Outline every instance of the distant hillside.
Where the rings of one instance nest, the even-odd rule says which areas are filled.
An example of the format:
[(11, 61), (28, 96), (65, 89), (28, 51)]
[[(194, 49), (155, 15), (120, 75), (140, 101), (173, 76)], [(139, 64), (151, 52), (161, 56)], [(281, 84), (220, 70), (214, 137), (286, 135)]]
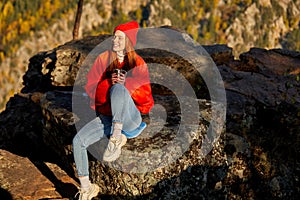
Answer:
[[(64, 32), (66, 28), (71, 26), (66, 27), (67, 23), (62, 21), (58, 23), (59, 19), (67, 19), (70, 13), (74, 12), (77, 4), (76, 1), (70, 0), (4, 0), (0, 2), (0, 83), (1, 87), (0, 94), (0, 111), (3, 109), (8, 99), (17, 91), (21, 88), (22, 76), (27, 68), (28, 60), (31, 56), (39, 51), (46, 50), (72, 38), (66, 36), (66, 32), (62, 35), (56, 31)], [(55, 36), (59, 42), (52, 42)], [(68, 19), (71, 23), (73, 17)], [(63, 38), (57, 38), (59, 34)]]
[(166, 22), (185, 30), (189, 33), (201, 44), (225, 43), (234, 48), (236, 57), (240, 52), (248, 51), (250, 47), (275, 48), (287, 48), (293, 50), (300, 50), (300, 32), (299, 28), (300, 12), (300, 1), (296, 0), (288, 0), (284, 1), (272, 0), (220, 0), (206, 1), (200, 0), (196, 1), (178, 0), (157, 0), (152, 2), (148, 7), (150, 15), (146, 24), (150, 26), (155, 26), (160, 25)]
[[(138, 0), (134, 1), (126, 0), (84, 0), (84, 4), (80, 30), (80, 37), (102, 33), (111, 33), (112, 28), (119, 23), (134, 19), (140, 22), (142, 27), (149, 27), (167, 25), (172, 25), (191, 34), (195, 40), (201, 44), (226, 44), (233, 48), (236, 57), (242, 52), (248, 51), (251, 47), (272, 48), (283, 48), (300, 51), (300, 32), (299, 28), (300, 10), (300, 0), (292, 0), (279, 1), (275, 0), (215, 0), (211, 1), (199, 0)], [(7, 101), (12, 95), (22, 87), (22, 77), (27, 67), (29, 58), (37, 52), (51, 49), (68, 41), (72, 40), (72, 32), (76, 11), (77, 1), (67, 0), (5, 0), (0, 2), (0, 63), (0, 82), (1, 86), (0, 95), (0, 111), (4, 108)]]

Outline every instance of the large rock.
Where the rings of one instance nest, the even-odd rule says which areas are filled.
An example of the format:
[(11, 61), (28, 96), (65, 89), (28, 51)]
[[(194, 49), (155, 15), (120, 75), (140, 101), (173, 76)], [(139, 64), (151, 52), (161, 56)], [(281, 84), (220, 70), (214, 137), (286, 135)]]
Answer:
[[(266, 75), (270, 74), (285, 75), (292, 74), (296, 75), (300, 73), (300, 61), (299, 63), (300, 53), (298, 52), (294, 52), (281, 49), (275, 49), (267, 50), (259, 48), (251, 48), (250, 51), (242, 54), (240, 56), (241, 61), (246, 65), (249, 71), (254, 71), (259, 72)], [(243, 68), (243, 66), (240, 67)]]
[[(291, 199), (299, 197), (299, 174), (297, 154), (299, 150), (299, 111), (300, 107), (298, 67), (288, 63), (300, 63), (296, 52), (288, 52), (280, 50), (252, 50), (242, 55), (240, 60), (233, 60), (232, 49), (224, 45), (204, 46), (217, 65), (224, 82), (227, 101), (226, 129), (216, 126), (222, 131), (219, 138), (208, 138), (209, 125), (212, 119), (222, 125), (222, 113), (215, 118), (212, 114), (214, 106), (225, 106), (220, 102), (212, 101), (211, 92), (203, 77), (195, 70), (210, 59), (204, 51), (197, 59), (202, 64), (195, 66), (188, 61), (193, 53), (191, 49), (198, 51), (202, 49), (190, 40), (185, 33), (180, 33), (173, 39), (188, 58), (179, 56), (173, 50), (149, 48), (154, 39), (164, 45), (170, 37), (154, 33), (147, 36), (150, 43), (138, 46), (138, 52), (152, 68), (154, 63), (170, 66), (184, 76), (192, 86), (196, 94), (196, 99), (184, 96), (186, 88), (179, 86), (182, 93), (178, 94), (160, 84), (153, 84), (154, 97), (156, 104), (150, 116), (143, 118), (149, 125), (140, 137), (128, 140), (121, 157), (116, 162), (110, 163), (101, 162), (101, 145), (108, 141), (103, 140), (90, 147), (90, 169), (91, 179), (101, 187), (100, 197), (125, 198), (129, 197), (154, 199), (199, 198), (229, 199), (250, 198), (261, 199), (280, 198)], [(31, 151), (37, 148), (36, 157), (40, 157), (38, 151), (42, 147), (49, 147), (52, 156), (69, 175), (75, 176), (71, 142), (77, 130), (95, 116), (89, 107), (87, 98), (82, 94), (85, 81), (84, 74), (97, 54), (92, 49), (110, 36), (104, 35), (73, 41), (47, 52), (41, 52), (31, 58), (29, 68), (24, 77), (23, 93), (11, 99), (5, 112), (0, 114), (2, 147), (13, 151), (13, 144), (20, 143), (20, 138), (27, 138)], [(196, 104), (199, 109), (189, 113), (188, 117), (184, 117), (181, 109)], [(275, 71), (271, 64), (274, 58), (287, 66), (284, 71), (277, 66)], [(152, 78), (159, 76), (159, 71), (153, 71)], [(210, 71), (203, 66), (201, 72)], [(78, 108), (85, 113), (76, 112)]]
[[(0, 167), (1, 181), (0, 179), (1, 188), (0, 195), (1, 199), (22, 199), (26, 200), (39, 199), (69, 199), (65, 198), (71, 195), (76, 189), (75, 185), (79, 185), (75, 181), (68, 176), (60, 167), (55, 164), (48, 162), (45, 163), (41, 162), (33, 162), (28, 158), (19, 156), (5, 150), (0, 149), (0, 154), (1, 163)], [(49, 173), (53, 173), (53, 178), (49, 180), (45, 174), (51, 172)], [(62, 186), (70, 188), (62, 192)], [(7, 192), (3, 189), (8, 189)], [(61, 187), (58, 187), (59, 184)]]
[[(167, 179), (184, 171), (190, 166), (205, 165), (226, 166), (222, 148), (224, 148), (223, 140), (218, 141), (214, 141), (215, 138), (209, 138), (208, 144), (203, 143), (211, 118), (211, 102), (208, 100), (202, 100), (192, 99), (188, 97), (171, 95), (172, 91), (158, 84), (156, 89), (154, 85), (154, 97), (156, 102), (159, 106), (154, 108), (154, 112), (150, 114), (148, 121), (148, 127), (140, 137), (129, 141), (125, 147), (122, 156), (117, 162), (109, 164), (100, 162), (101, 158), (101, 154), (97, 155), (93, 154), (96, 159), (90, 161), (90, 175), (92, 180), (100, 185), (102, 194), (113, 195), (131, 196), (138, 195), (145, 195), (151, 192), (153, 196), (158, 196), (160, 192), (156, 192), (153, 188), (159, 183), (161, 184)], [(79, 77), (76, 87), (73, 91), (49, 91), (39, 100), (42, 111), (46, 119), (45, 125), (46, 129), (43, 136), (54, 150), (66, 164), (65, 168), (68, 168), (73, 163), (71, 143), (72, 139), (76, 133), (75, 124), (80, 127), (90, 120), (89, 118), (95, 115), (88, 106), (88, 103), (83, 96), (79, 101), (73, 101), (73, 105), (80, 106), (84, 112), (85, 116), (78, 116), (78, 113), (72, 111), (71, 103), (78, 94), (80, 98), (83, 83)], [(163, 50), (156, 56), (159, 49), (145, 50), (139, 48), (139, 53), (143, 56), (147, 63), (156, 63), (171, 66), (173, 69), (180, 70), (191, 83), (200, 83), (194, 73), (189, 73), (193, 68), (189, 71), (185, 65), (190, 66), (190, 63), (172, 53)], [(52, 72), (61, 67), (53, 64), (47, 67), (49, 63), (47, 58), (42, 58), (42, 56), (53, 55), (60, 59), (60, 52), (64, 52), (59, 48), (48, 53), (40, 54), (40, 60), (45, 60), (45, 64), (41, 70), (53, 67)], [(40, 75), (40, 81), (49, 84), (48, 88), (57, 87), (57, 81), (56, 73), (49, 73), (44, 76)], [(181, 107), (186, 107), (193, 106), (194, 103), (201, 107), (201, 117), (199, 111), (195, 110), (195, 114), (190, 113), (183, 115)], [(206, 160), (203, 154), (204, 154), (216, 145), (213, 155), (209, 155), (214, 158)], [(101, 144), (97, 144), (90, 146), (90, 152), (100, 151)], [(65, 79), (69, 80), (71, 76), (66, 73), (63, 73), (66, 78), (60, 83), (68, 88)], [(60, 71), (57, 77), (63, 77), (61, 72), (69, 72), (75, 68), (71, 67)], [(26, 77), (36, 68), (33, 62), (29, 69)], [(159, 112), (167, 115), (165, 121), (160, 117)], [(81, 63), (83, 67), (88, 63), (91, 58), (87, 58), (84, 63)], [(219, 119), (214, 119), (222, 124), (222, 114)], [(30, 84), (25, 84), (27, 90), (31, 90)], [(181, 88), (180, 96), (184, 94), (184, 88)], [(220, 136), (222, 130), (222, 126), (217, 131)], [(84, 81), (84, 76), (80, 72), (79, 74)], [(77, 53), (68, 53), (70, 57)], [(64, 49), (67, 48), (69, 44), (60, 48)], [(86, 113), (91, 113), (85, 119)], [(165, 113), (161, 110), (163, 106)], [(59, 59), (55, 64), (60, 63)], [(121, 182), (118, 180), (128, 180)], [(75, 82), (75, 76), (72, 82)], [(200, 147), (206, 145), (208, 147)]]

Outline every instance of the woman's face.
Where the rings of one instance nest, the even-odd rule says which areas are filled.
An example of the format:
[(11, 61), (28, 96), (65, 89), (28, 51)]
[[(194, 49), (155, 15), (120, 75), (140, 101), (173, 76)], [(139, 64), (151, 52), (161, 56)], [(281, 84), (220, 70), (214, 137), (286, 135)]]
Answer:
[(126, 36), (124, 32), (117, 30), (114, 35), (113, 40), (113, 51), (117, 52), (124, 51), (125, 47), (125, 40)]

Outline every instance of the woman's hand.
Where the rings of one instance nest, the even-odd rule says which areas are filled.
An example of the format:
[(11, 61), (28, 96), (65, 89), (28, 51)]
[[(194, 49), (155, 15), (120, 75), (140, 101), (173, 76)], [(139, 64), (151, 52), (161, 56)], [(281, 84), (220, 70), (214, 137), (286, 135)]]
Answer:
[(126, 75), (122, 73), (119, 73), (119, 75), (116, 73), (112, 73), (112, 83), (113, 85), (117, 83), (122, 84), (126, 83), (125, 82), (125, 79)]

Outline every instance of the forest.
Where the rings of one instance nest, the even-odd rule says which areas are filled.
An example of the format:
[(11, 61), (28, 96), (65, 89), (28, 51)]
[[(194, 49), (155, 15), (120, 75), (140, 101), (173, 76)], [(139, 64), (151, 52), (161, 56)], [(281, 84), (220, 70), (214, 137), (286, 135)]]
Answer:
[(17, 49), (22, 43), (22, 40), (24, 40), (31, 34), (38, 30), (46, 30), (48, 26), (52, 24), (56, 21), (68, 14), (68, 12), (76, 7), (77, 2), (73, 0), (34, 0), (36, 1), (28, 0), (5, 0), (0, 2), (0, 44), (0, 63), (7, 56), (9, 57), (11, 53)]
[[(287, 29), (291, 29), (291, 31), (283, 37), (281, 43), (285, 48), (300, 51), (300, 42), (299, 17), (292, 16), (293, 11), (289, 6), (286, 12), (279, 4), (277, 0), (271, 0), (272, 7), (265, 6), (259, 4), (260, 0), (234, 0), (224, 1), (223, 5), (221, 0), (215, 0), (211, 1), (203, 0), (182, 0), (162, 1), (158, 0), (159, 3), (169, 3), (172, 9), (165, 9), (162, 7), (157, 17), (163, 18), (176, 19), (172, 21), (172, 25), (186, 31), (193, 36), (195, 40), (202, 44), (226, 43), (226, 30), (231, 23), (242, 14), (249, 5), (256, 3), (260, 11), (261, 19), (257, 19), (255, 26), (257, 34), (263, 28), (272, 31), (271, 20), (276, 16), (282, 16)], [(69, 12), (75, 12), (78, 1), (66, 0), (2, 0), (0, 4), (0, 62), (7, 57), (21, 45), (23, 40), (30, 35), (39, 30), (45, 30), (58, 20), (67, 16)], [(112, 25), (132, 19), (139, 21), (144, 28), (148, 26), (145, 10), (154, 1), (148, 1), (148, 4), (141, 5), (140, 8), (126, 15), (122, 11), (122, 9), (115, 9), (114, 13), (108, 23), (102, 25), (92, 30), (87, 31), (86, 34), (105, 32), (110, 32)], [(258, 47), (268, 47), (268, 35), (266, 31), (260, 39), (256, 41), (254, 45)], [(101, 1), (98, 7), (103, 16), (106, 12), (101, 5)], [(244, 38), (251, 40), (251, 37), (245, 33)], [(90, 0), (83, 0), (84, 4)], [(112, 0), (112, 4), (116, 2)]]

